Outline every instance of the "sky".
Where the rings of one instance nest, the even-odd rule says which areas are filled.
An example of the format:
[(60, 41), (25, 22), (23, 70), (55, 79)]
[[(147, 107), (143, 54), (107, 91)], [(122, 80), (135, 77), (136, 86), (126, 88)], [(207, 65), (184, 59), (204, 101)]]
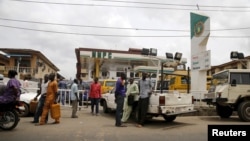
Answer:
[(59, 73), (67, 79), (73, 79), (76, 73), (76, 61), (75, 48), (94, 48), (126, 51), (130, 48), (156, 48), (158, 51), (158, 56), (165, 56), (166, 52), (174, 53), (179, 51), (183, 54), (182, 58), (187, 58), (187, 66), (190, 66), (191, 55), (190, 20), (190, 12), (207, 16), (210, 18), (210, 36), (207, 45), (207, 50), (211, 50), (211, 65), (213, 66), (222, 64), (230, 61), (230, 52), (235, 51), (242, 52), (246, 56), (250, 56), (250, 0), (198, 0), (133, 0), (0, 0), (0, 48), (16, 48), (31, 49), (39, 51), (45, 55), (48, 59), (60, 69)]

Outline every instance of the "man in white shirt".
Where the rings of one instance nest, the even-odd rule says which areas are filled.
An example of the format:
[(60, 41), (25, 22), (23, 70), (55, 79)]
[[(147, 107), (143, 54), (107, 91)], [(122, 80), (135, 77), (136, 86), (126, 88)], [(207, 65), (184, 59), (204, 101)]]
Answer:
[[(39, 99), (35, 114), (34, 115), (34, 121), (33, 119), (32, 123), (39, 123), (39, 117), (41, 116), (43, 109), (44, 104), (46, 97), (47, 89), (49, 81), (49, 76), (50, 75), (46, 74), (44, 76), (44, 83), (41, 84), (41, 88), (40, 93), (38, 93), (34, 99), (35, 100), (37, 100), (37, 98), (40, 94), (42, 96)], [(48, 116), (47, 114), (46, 121), (48, 121)]]
[(76, 114), (78, 106), (78, 80), (76, 79), (74, 79), (74, 82), (71, 87), (71, 92), (70, 99), (72, 102), (72, 113), (71, 118), (78, 118), (78, 116)]

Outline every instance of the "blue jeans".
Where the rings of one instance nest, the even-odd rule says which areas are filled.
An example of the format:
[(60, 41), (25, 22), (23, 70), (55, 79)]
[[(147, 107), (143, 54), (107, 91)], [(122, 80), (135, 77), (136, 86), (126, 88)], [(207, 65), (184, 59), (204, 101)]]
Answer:
[(120, 126), (121, 125), (121, 121), (123, 110), (124, 100), (124, 96), (120, 95), (117, 95), (115, 100), (117, 105), (116, 108), (116, 120), (115, 124), (116, 126)]
[(65, 92), (58, 93), (60, 94), (60, 100), (63, 106), (64, 104), (65, 106)]
[(91, 98), (91, 111), (93, 114), (94, 110), (94, 105), (95, 107), (95, 111), (97, 115), (99, 112), (99, 104), (100, 98)]
[[(47, 97), (42, 95), (39, 100), (38, 103), (35, 114), (34, 115), (34, 122), (39, 122), (39, 117), (41, 116), (43, 109), (44, 103), (46, 98)], [(48, 116), (47, 114), (46, 121), (48, 121)]]

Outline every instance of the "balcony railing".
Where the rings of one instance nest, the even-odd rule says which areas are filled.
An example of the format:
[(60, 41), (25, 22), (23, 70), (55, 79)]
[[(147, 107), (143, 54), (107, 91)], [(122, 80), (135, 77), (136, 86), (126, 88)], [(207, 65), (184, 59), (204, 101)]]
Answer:
[(5, 74), (5, 75), (8, 74), (9, 69), (10, 70), (17, 70), (18, 73), (21, 75), (28, 75), (33, 76), (37, 73), (36, 68), (26, 67), (19, 67), (19, 69), (18, 71), (17, 68), (17, 66), (1, 66), (0, 69), (0, 73)]

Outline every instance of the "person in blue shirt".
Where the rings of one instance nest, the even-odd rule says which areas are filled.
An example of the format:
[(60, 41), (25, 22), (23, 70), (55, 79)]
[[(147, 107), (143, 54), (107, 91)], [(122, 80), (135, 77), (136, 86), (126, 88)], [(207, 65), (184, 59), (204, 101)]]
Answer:
[(60, 100), (63, 106), (65, 103), (65, 97), (66, 91), (65, 90), (67, 89), (67, 85), (65, 81), (64, 81), (62, 77), (61, 76), (59, 83), (58, 84), (58, 88), (61, 90), (57, 93), (59, 93), (60, 99)]
[(117, 105), (116, 106), (116, 119), (115, 126), (118, 127), (126, 127), (126, 125), (122, 125), (121, 118), (121, 116), (123, 111), (124, 99), (126, 95), (126, 90), (125, 86), (126, 78), (126, 74), (124, 73), (122, 73), (120, 78), (118, 78), (117, 82), (116, 80), (115, 97), (115, 101)]

